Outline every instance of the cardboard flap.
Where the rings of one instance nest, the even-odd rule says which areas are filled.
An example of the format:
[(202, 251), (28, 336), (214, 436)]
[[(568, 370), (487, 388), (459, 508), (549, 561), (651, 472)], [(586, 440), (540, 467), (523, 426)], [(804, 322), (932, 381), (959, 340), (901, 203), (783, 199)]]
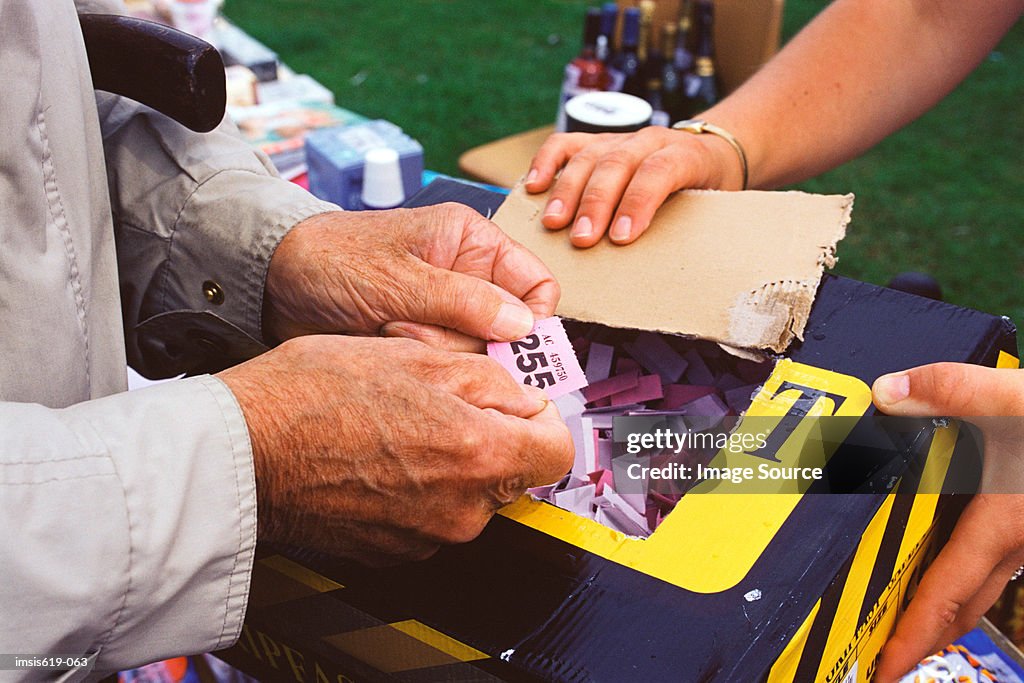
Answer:
[(548, 195), (528, 195), (520, 185), (513, 190), (493, 219), (504, 231), (539, 256), (559, 280), (563, 291), (557, 314), (577, 320), (700, 337), (734, 347), (783, 352), (795, 336), (800, 339), (824, 268), (834, 266), (836, 244), (844, 235), (853, 205), (853, 195), (815, 195), (799, 192), (729, 192), (690, 190), (673, 195), (658, 211), (648, 232), (634, 244), (622, 247), (605, 240), (588, 250), (572, 247), (566, 231), (549, 231), (539, 222)]

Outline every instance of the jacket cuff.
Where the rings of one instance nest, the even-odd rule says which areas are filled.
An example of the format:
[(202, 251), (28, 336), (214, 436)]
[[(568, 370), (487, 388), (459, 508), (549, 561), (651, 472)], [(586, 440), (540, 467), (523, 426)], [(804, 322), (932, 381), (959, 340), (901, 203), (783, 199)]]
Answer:
[(127, 588), (115, 623), (99, 645), (102, 653), (96, 668), (108, 670), (179, 655), (217, 650), (230, 646), (239, 638), (247, 604), (256, 540), (257, 517), (254, 469), (248, 431), (241, 409), (227, 386), (215, 377), (203, 376), (88, 402), (64, 411), (63, 421), (94, 448), (109, 453), (123, 488), (129, 535)]
[[(336, 205), (316, 199), (297, 185), (278, 178), (241, 170), (225, 170), (215, 174), (198, 186), (188, 199), (179, 216), (173, 232), (176, 237), (171, 248), (165, 293), (169, 296), (162, 310), (200, 310), (212, 312), (232, 322), (249, 335), (262, 339), (261, 324), (263, 292), (271, 257), (284, 236), (297, 224), (314, 215), (340, 210)], [(206, 283), (218, 285), (212, 294), (207, 290)]]
[[(334, 204), (318, 200), (294, 183), (246, 170), (227, 170), (216, 173), (193, 190), (176, 220), (163, 279), (161, 314), (143, 321), (136, 327), (137, 343), (148, 368), (159, 368), (159, 374), (212, 372), (255, 355), (266, 348), (261, 326), (264, 289), (271, 257), (285, 235), (299, 222), (316, 215), (341, 209)], [(169, 315), (177, 319), (171, 325), (163, 317)]]

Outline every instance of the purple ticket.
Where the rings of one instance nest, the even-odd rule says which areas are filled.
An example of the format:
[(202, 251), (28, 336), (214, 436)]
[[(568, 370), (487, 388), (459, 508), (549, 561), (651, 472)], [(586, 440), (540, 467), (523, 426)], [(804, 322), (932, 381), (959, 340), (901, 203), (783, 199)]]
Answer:
[(636, 403), (645, 402), (649, 400), (659, 399), (663, 397), (663, 390), (660, 376), (656, 375), (639, 376), (636, 386), (630, 388), (618, 393), (612, 394), (611, 399), (612, 406), (618, 406)]
[(559, 318), (550, 317), (536, 322), (533, 331), (525, 338), (511, 342), (492, 342), (487, 345), (487, 354), (504, 367), (519, 383), (531, 385), (545, 390), (550, 398), (556, 398), (587, 386), (587, 380)]

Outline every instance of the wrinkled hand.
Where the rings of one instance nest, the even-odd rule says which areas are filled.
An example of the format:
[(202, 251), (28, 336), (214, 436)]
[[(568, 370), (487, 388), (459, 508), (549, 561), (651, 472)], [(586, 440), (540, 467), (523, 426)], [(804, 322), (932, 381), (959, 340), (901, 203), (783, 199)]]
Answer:
[(557, 282), (541, 261), (472, 209), (458, 204), (445, 204), (431, 207), (374, 212), (333, 212), (309, 218), (292, 229), (278, 247), (270, 263), (264, 297), (264, 332), (270, 339), (283, 340), (305, 334), (338, 333), (411, 337), (457, 350), (481, 350), (481, 339), (507, 341), (524, 337), (532, 329), (534, 318), (552, 316), (560, 293)]
[(250, 430), (256, 472), (259, 538), (318, 550), (376, 565), (426, 558), (442, 544), (465, 542), (477, 536), (497, 508), (516, 499), (527, 487), (556, 481), (571, 467), (573, 447), (567, 428), (541, 391), (516, 384), (509, 374), (487, 356), (439, 351), (413, 340), (311, 335), (287, 341), (275, 349), (218, 375), (236, 395)]
[(534, 157), (525, 186), (530, 193), (543, 192), (550, 187), (558, 170), (563, 169), (555, 183), (541, 223), (550, 229), (563, 229), (571, 223), (570, 240), (576, 247), (591, 247), (609, 230), (609, 239), (616, 244), (629, 244), (638, 238), (648, 227), (655, 212), (671, 193), (684, 188), (740, 189), (742, 173), (737, 156), (727, 142), (713, 135), (698, 135), (651, 125), (634, 133), (622, 134), (569, 133), (551, 135)]
[[(948, 542), (925, 573), (915, 595), (884, 649), (874, 681), (884, 683), (897, 680), (927, 655), (943, 647), (974, 627), (998, 596), (1017, 568), (1024, 564), (1024, 494), (1024, 426), (1024, 370), (996, 369), (942, 362), (879, 378), (873, 386), (874, 402), (886, 414), (909, 416), (963, 416), (982, 430), (984, 437), (984, 467), (981, 490), (966, 507)], [(1001, 418), (984, 416), (1015, 416)]]

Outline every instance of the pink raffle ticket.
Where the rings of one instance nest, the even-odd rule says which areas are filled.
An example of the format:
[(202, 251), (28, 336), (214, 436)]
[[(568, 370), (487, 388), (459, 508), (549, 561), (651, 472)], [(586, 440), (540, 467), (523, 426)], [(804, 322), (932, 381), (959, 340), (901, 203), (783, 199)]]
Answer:
[(550, 398), (554, 399), (587, 386), (587, 380), (561, 322), (558, 317), (550, 317), (536, 322), (531, 334), (517, 341), (487, 343), (487, 354), (500, 364), (520, 383), (534, 386), (545, 390)]

